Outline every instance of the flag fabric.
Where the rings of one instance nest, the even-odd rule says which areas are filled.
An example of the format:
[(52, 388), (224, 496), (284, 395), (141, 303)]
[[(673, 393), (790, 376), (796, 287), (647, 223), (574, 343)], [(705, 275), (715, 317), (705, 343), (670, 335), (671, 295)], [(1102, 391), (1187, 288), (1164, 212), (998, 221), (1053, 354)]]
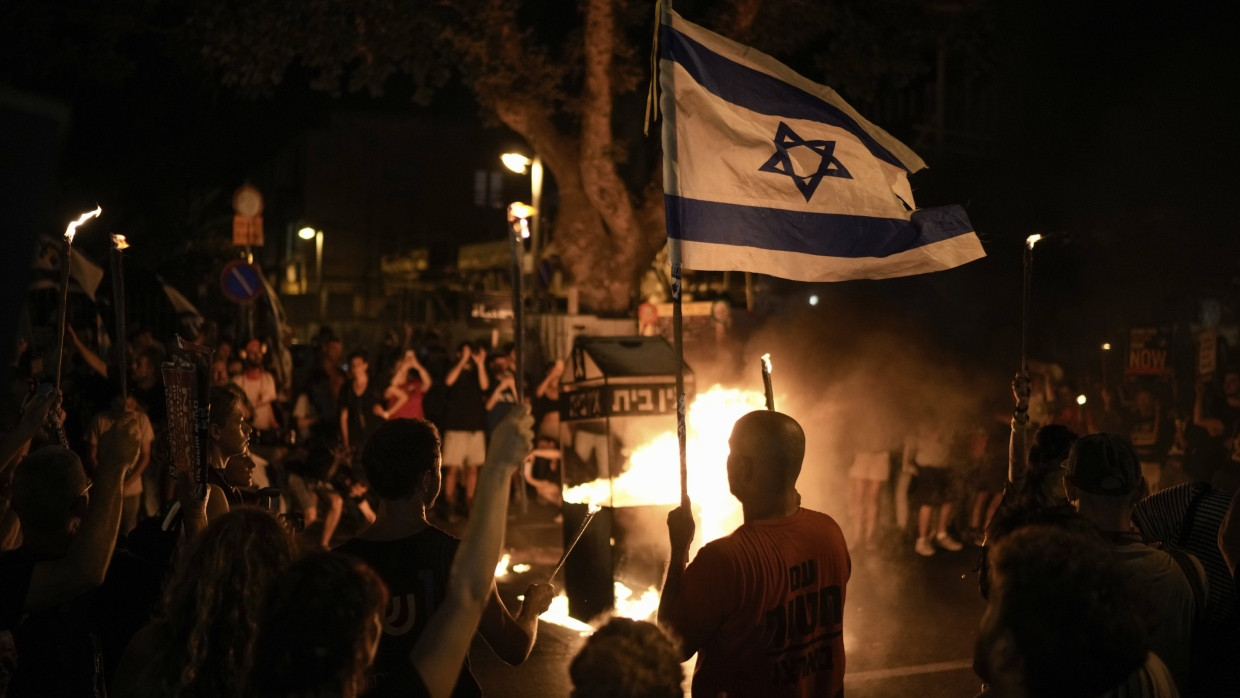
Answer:
[(720, 36), (665, 10), (659, 33), (660, 106), (663, 116), (664, 181), (667, 225), (672, 258), (690, 269), (753, 271), (800, 281), (831, 281), (890, 278), (951, 268), (986, 256), (963, 209), (959, 205), (916, 210), (908, 176), (926, 166), (913, 151), (865, 119), (831, 89), (805, 79), (771, 57)]

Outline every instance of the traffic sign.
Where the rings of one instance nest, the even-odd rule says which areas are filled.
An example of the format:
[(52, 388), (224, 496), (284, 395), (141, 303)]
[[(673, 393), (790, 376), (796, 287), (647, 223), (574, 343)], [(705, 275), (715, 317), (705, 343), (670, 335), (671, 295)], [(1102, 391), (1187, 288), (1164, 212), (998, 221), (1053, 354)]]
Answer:
[(260, 271), (254, 266), (242, 260), (235, 260), (226, 265), (221, 275), (221, 290), (228, 299), (238, 303), (251, 302), (264, 292)]

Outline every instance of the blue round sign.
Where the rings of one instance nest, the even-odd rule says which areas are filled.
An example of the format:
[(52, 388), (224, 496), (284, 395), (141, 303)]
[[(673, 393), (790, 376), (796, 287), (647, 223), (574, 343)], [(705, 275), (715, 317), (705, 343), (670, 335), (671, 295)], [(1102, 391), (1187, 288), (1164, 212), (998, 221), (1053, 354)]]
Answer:
[(259, 270), (251, 264), (241, 260), (236, 260), (226, 265), (221, 275), (221, 290), (228, 299), (238, 303), (250, 302), (259, 296), (264, 290)]

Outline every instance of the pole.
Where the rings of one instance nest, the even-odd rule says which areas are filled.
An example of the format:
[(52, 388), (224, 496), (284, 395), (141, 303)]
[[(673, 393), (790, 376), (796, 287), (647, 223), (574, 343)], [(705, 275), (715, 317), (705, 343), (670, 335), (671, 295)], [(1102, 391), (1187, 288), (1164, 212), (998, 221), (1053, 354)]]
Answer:
[(67, 321), (68, 301), (68, 291), (70, 279), (70, 273), (72, 254), (72, 240), (67, 235), (64, 239), (64, 253), (61, 272), (61, 304), (57, 335), (56, 356), (54, 370), (54, 386), (58, 392), (61, 387), (63, 360), (63, 352)]
[[(512, 258), (512, 297), (515, 355), (514, 379), (518, 405), (523, 407), (525, 403), (524, 377), (525, 363), (525, 347), (523, 285), (524, 270), (523, 266), (524, 236), (528, 229), (528, 219), (523, 217), (513, 219), (510, 214), (509, 236)], [(528, 509), (528, 501), (524, 482), (519, 479), (518, 497), (523, 515)], [(534, 215), (539, 215), (536, 209)]]
[(1020, 369), (1022, 374), (1028, 375), (1027, 353), (1028, 323), (1031, 282), (1032, 254), (1033, 244), (1028, 243), (1024, 247), (1023, 258), (1022, 318), (1021, 335), (1021, 354)]
[(317, 315), (318, 324), (322, 325), (325, 314), (325, 297), (323, 291), (323, 230), (318, 230), (315, 235), (316, 273), (316, 280), (315, 284), (318, 304)]
[(687, 483), (687, 440), (683, 346), (682, 274), (682, 270), (677, 249), (671, 264), (673, 311), (673, 336), (676, 361), (677, 429), (679, 456), (679, 468), (681, 491), (681, 505), (687, 509), (690, 507)]
[(111, 249), (110, 260), (113, 290), (116, 336), (115, 345), (116, 365), (116, 374), (119, 390), (124, 405), (127, 401), (128, 394), (127, 377), (128, 359), (126, 349), (126, 329), (123, 260), (122, 253), (124, 242), (124, 236), (113, 235), (113, 244)]

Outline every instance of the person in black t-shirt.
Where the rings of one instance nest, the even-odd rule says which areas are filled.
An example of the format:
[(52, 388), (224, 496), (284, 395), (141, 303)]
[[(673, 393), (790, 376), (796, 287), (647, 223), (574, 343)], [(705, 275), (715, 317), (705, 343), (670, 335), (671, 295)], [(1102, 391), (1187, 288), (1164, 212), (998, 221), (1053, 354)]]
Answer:
[(487, 351), (481, 347), (475, 348), (470, 342), (463, 342), (457, 349), (457, 362), (448, 373), (444, 382), (448, 389), (446, 410), (443, 420), (444, 499), (447, 505), (449, 518), (454, 519), (457, 513), (457, 491), (458, 478), (464, 484), (467, 508), (472, 507), (479, 467), (486, 459), (486, 431), (487, 423), (485, 395), (490, 386), (486, 365)]
[(81, 597), (102, 583), (116, 543), (121, 514), (123, 478), (127, 469), (137, 462), (140, 442), (135, 418), (128, 413), (101, 435), (98, 448), (98, 466), (93, 484), (87, 477), (77, 454), (58, 446), (48, 446), (30, 455), (18, 466), (13, 485), (12, 505), (23, 527), (23, 546), (0, 555), (0, 633), (10, 633), (17, 652), (16, 668), (8, 684), (8, 696), (81, 696), (104, 695), (102, 640)]
[[(391, 592), (381, 639), (373, 669), (377, 680), (374, 695), (388, 695), (386, 676), (403, 671), (415, 644), (447, 593), (449, 572), (461, 541), (428, 523), (426, 513), (439, 493), (441, 478), (439, 434), (433, 425), (423, 420), (396, 419), (379, 426), (362, 453), (362, 460), (372, 491), (383, 500), (376, 522), (361, 535), (336, 550), (363, 560), (379, 574)], [(520, 611), (514, 618), (499, 597), (492, 582), (490, 598), (478, 629), (498, 656), (509, 664), (520, 664), (527, 657), (535, 641), (538, 615), (548, 608), (554, 591), (550, 585), (536, 583), (528, 588)], [(506, 460), (519, 462), (528, 451), (528, 437), (521, 453), (515, 455), (507, 437), (488, 454), (488, 467), (501, 467)], [(466, 661), (461, 670), (453, 696), (478, 696), (482, 693)]]
[(342, 443), (346, 450), (355, 457), (368, 438), (385, 419), (383, 394), (385, 386), (372, 384), (369, 375), (369, 366), (364, 351), (354, 351), (349, 358), (350, 375), (351, 381), (341, 388), (338, 398)]

